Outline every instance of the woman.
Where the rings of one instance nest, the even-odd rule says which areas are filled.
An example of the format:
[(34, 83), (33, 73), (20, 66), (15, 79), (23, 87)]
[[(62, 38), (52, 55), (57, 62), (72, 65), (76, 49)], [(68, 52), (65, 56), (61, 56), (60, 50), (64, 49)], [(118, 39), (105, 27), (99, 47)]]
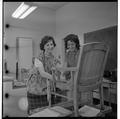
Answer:
[[(70, 34), (66, 36), (63, 40), (64, 40), (65, 48), (65, 59), (64, 66), (67, 67), (73, 67), (77, 66), (78, 59), (80, 50), (78, 49), (80, 49), (80, 45), (78, 36), (74, 34)], [(66, 95), (70, 97), (72, 97), (73, 85), (73, 81), (71, 79), (71, 75), (70, 71), (65, 71), (63, 74), (63, 75), (65, 78), (66, 81), (67, 79), (67, 84), (66, 86), (67, 90)]]
[[(80, 49), (79, 39), (77, 35), (73, 34), (71, 34), (67, 35), (64, 39), (65, 47), (65, 64), (64, 65), (68, 67), (73, 67), (77, 66), (78, 59), (79, 55), (79, 47)], [(71, 76), (70, 77), (70, 72), (65, 72), (64, 75), (65, 75), (67, 80), (69, 80)]]
[[(58, 64), (56, 63), (60, 63), (53, 55), (52, 53), (54, 48), (55, 48), (56, 45), (53, 37), (49, 36), (44, 36), (46, 37), (43, 37), (40, 44), (40, 48), (42, 52), (40, 53), (39, 57), (35, 58), (34, 59), (34, 65), (30, 72), (30, 76), (27, 84), (27, 90), (28, 106), (28, 113), (31, 110), (38, 108), (40, 108), (44, 106), (46, 106), (48, 105), (47, 94), (47, 80), (45, 79), (53, 80), (53, 78), (51, 74), (52, 74), (52, 68), (56, 68), (54, 67)], [(56, 97), (52, 96), (52, 103), (55, 103), (55, 98)], [(59, 96), (58, 98), (57, 96), (57, 102), (61, 101), (60, 100)], [(60, 91), (57, 87), (57, 91), (59, 92)]]
[[(78, 36), (74, 34), (70, 34), (68, 35), (64, 38), (65, 46), (65, 65), (68, 67), (76, 67), (78, 62), (78, 59), (80, 51), (80, 45)], [(67, 96), (72, 97), (73, 95), (71, 94), (73, 94), (72, 90), (73, 92), (73, 85), (72, 87), (73, 83), (71, 79), (70, 81), (71, 77), (71, 75), (69, 71), (65, 72), (64, 71), (65, 78), (67, 81), (67, 88), (69, 91), (67, 92)], [(91, 91), (89, 94), (89, 92), (85, 92), (80, 95), (79, 94), (78, 92), (78, 98), (80, 102), (81, 100), (81, 104), (83, 101), (83, 103), (89, 101), (91, 95)]]

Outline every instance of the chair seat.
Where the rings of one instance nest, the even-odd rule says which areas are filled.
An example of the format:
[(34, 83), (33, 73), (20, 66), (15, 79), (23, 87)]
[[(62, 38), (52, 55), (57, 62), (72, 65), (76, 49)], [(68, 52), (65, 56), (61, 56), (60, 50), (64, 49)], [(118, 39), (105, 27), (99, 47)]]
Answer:
[(79, 115), (83, 117), (101, 117), (105, 115), (107, 113), (111, 112), (112, 110), (113, 109), (109, 106), (104, 105), (104, 109), (102, 110), (100, 110), (100, 104), (93, 107), (94, 106), (88, 106), (86, 105), (80, 108), (79, 111)]
[[(104, 110), (103, 108), (97, 116), (102, 116), (108, 113), (112, 112), (112, 107), (110, 106), (104, 105)], [(96, 105), (96, 108), (97, 106), (100, 110), (100, 104)]]
[(40, 111), (29, 116), (30, 117), (63, 117), (68, 116), (72, 114), (72, 111), (71, 111), (60, 106), (55, 106), (53, 107), (47, 108)]
[(55, 106), (50, 108), (55, 111), (60, 113), (60, 117), (68, 116), (72, 114), (73, 112), (63, 107), (59, 106)]
[(100, 114), (100, 109), (95, 108), (91, 106), (84, 105), (84, 106), (79, 109), (79, 115), (85, 117), (96, 117), (99, 112)]

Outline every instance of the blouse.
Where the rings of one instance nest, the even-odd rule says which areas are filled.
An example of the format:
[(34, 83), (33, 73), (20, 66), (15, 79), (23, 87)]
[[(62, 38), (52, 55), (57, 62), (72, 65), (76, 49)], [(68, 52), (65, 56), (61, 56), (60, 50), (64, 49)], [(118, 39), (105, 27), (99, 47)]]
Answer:
[[(72, 51), (66, 52), (65, 57), (65, 62), (67, 63), (67, 67), (73, 67), (77, 66), (78, 59), (79, 55), (79, 50), (76, 50)], [(71, 75), (69, 71), (65, 71), (67, 72), (64, 72), (64, 74), (66, 78), (66, 80), (70, 80), (71, 79)]]
[(67, 63), (67, 67), (73, 67), (77, 66), (78, 59), (79, 55), (79, 50), (74, 50), (76, 51), (70, 51), (65, 54), (66, 56), (65, 55), (65, 60)]
[(42, 51), (39, 56), (35, 58), (35, 63), (34, 67), (30, 70), (29, 77), (27, 85), (27, 91), (33, 94), (42, 95), (43, 93), (43, 95), (47, 93), (47, 81), (45, 77), (42, 77), (38, 69), (39, 62), (40, 60), (43, 64), (45, 72), (50, 73), (48, 74), (52, 74), (52, 70), (51, 69), (57, 65), (58, 62), (59, 64), (59, 60), (52, 55), (53, 54), (47, 55), (45, 55)]

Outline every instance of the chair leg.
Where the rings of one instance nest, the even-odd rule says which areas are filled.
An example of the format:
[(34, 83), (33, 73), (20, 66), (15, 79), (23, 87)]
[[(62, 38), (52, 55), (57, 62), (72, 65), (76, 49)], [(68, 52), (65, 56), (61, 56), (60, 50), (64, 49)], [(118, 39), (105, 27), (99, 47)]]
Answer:
[(104, 105), (103, 92), (103, 88), (101, 84), (99, 88), (100, 98), (100, 109), (103, 110), (104, 109)]
[[(77, 117), (79, 116), (78, 108), (79, 110), (78, 106), (79, 107), (78, 101), (78, 97), (76, 92), (74, 95), (74, 116)], [(81, 97), (81, 94), (80, 95)]]
[(74, 103), (74, 116), (77, 117), (78, 117), (78, 107), (76, 101)]

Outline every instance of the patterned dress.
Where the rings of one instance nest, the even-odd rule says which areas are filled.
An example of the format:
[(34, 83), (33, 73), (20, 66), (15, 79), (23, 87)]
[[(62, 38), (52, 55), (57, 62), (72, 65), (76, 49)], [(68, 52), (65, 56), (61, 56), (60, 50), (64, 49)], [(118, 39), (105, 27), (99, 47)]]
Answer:
[[(30, 71), (29, 74), (29, 78), (27, 84), (27, 90), (28, 106), (28, 113), (29, 111), (30, 110), (38, 108), (45, 106), (49, 105), (48, 104), (47, 97), (47, 80), (43, 77), (41, 75), (37, 67), (33, 66)], [(39, 60), (43, 63), (43, 65), (46, 73), (47, 72), (49, 73), (52, 74), (51, 68), (56, 66), (56, 64), (60, 61), (56, 59), (52, 54), (48, 55), (46, 55), (42, 52), (43, 53), (40, 53), (39, 57), (35, 58)], [(52, 98), (52, 103), (55, 103), (55, 100), (53, 95)], [(60, 99), (60, 97), (58, 100), (59, 103)], [(60, 91), (58, 88), (57, 91)]]

